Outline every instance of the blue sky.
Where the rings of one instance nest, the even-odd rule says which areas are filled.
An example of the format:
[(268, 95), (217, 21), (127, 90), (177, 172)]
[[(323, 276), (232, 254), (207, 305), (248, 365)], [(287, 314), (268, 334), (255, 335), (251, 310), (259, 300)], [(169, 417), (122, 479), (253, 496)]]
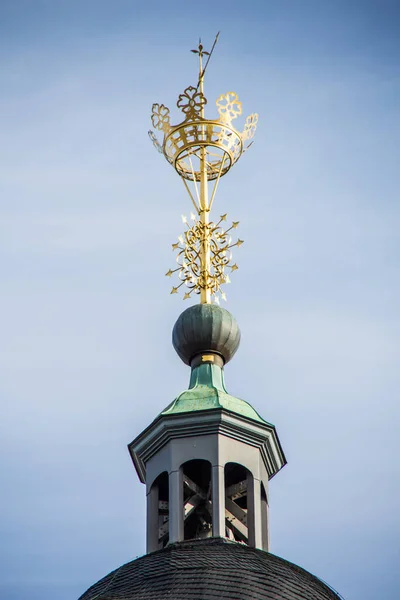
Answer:
[(173, 108), (179, 94), (196, 80), (196, 61), (190, 51), (200, 35), (209, 47), (217, 30), (222, 32), (205, 84), (211, 112), (213, 99), (232, 88), (239, 93), (246, 114), (257, 111), (261, 119), (254, 146), (221, 182), (214, 208), (240, 221), (240, 235), (245, 239), (226, 304), (242, 328), (242, 345), (226, 374), (228, 391), (249, 401), (267, 420), (276, 424), (289, 464), (271, 483), (271, 551), (307, 568), (334, 586), (348, 600), (398, 599), (400, 524), (398, 516), (399, 480), (399, 224), (399, 7), (397, 2), (302, 0), (189, 4), (181, 2), (2, 0), (0, 7), (0, 236), (1, 278), (0, 397), (1, 401), (0, 598), (6, 600), (73, 600), (107, 572), (144, 552), (145, 496), (125, 447), (187, 384), (189, 373), (173, 352), (169, 334), (185, 303), (169, 294), (170, 244), (181, 231), (180, 214), (190, 212), (190, 203), (175, 172), (155, 151), (147, 137), (152, 102), (162, 102)]

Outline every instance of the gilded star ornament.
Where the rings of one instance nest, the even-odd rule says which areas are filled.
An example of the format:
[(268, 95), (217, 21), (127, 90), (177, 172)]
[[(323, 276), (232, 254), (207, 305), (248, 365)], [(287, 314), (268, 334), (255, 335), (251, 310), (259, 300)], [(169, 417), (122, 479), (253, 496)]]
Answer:
[[(222, 225), (228, 215), (223, 214), (217, 223), (210, 222), (206, 224), (195, 218), (193, 225), (188, 223), (188, 219), (183, 216), (182, 220), (188, 228), (179, 237), (177, 243), (172, 244), (173, 251), (177, 251), (176, 262), (178, 266), (174, 269), (169, 269), (165, 275), (171, 277), (175, 272), (181, 282), (172, 288), (171, 294), (175, 294), (183, 285), (185, 290), (183, 300), (189, 299), (193, 293), (200, 294), (201, 289), (210, 289), (212, 300), (219, 305), (220, 298), (225, 301), (227, 300), (226, 293), (222, 291), (222, 286), (231, 282), (226, 270), (230, 268), (231, 272), (237, 270), (237, 264), (231, 264), (232, 258), (232, 248), (239, 247), (243, 244), (243, 240), (232, 241), (231, 231), (239, 226), (239, 222), (233, 222), (229, 228), (224, 229)], [(203, 264), (201, 258), (204, 245), (208, 249), (209, 261)]]

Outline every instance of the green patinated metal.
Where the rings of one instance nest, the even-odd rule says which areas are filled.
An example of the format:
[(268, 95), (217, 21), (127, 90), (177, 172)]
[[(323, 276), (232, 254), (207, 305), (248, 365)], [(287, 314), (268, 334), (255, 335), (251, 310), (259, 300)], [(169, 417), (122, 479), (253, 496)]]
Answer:
[(225, 388), (223, 371), (219, 366), (210, 363), (206, 363), (195, 367), (192, 371), (190, 380), (189, 389), (181, 393), (160, 415), (167, 415), (215, 409), (224, 409), (246, 417), (261, 423), (267, 423), (254, 409), (250, 404), (245, 401), (230, 395)]

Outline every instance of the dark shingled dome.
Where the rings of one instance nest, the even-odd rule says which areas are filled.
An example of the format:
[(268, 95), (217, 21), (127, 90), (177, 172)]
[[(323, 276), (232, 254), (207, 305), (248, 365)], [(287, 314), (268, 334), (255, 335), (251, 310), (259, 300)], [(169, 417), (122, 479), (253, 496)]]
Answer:
[(198, 304), (188, 308), (180, 315), (173, 328), (172, 339), (173, 345), (177, 353), (185, 364), (189, 364), (196, 355), (209, 352), (214, 352), (222, 356), (226, 364), (233, 357), (240, 343), (240, 330), (234, 317), (226, 310), (216, 305), (210, 304)]
[(205, 540), (193, 540), (170, 545), (163, 549), (137, 559), (112, 572), (89, 589), (79, 600), (212, 600), (216, 599), (243, 600), (339, 600), (340, 596), (318, 578), (301, 568), (272, 554), (220, 538), (210, 538)]

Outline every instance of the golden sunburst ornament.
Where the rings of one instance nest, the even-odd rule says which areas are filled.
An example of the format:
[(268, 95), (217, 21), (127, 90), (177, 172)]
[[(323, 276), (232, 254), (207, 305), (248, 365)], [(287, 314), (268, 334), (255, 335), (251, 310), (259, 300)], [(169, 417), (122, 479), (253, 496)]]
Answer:
[[(226, 220), (227, 214), (222, 215), (217, 223), (210, 222), (206, 224), (196, 218), (196, 214), (191, 213), (192, 224), (189, 224), (187, 217), (182, 215), (182, 221), (188, 227), (183, 235), (179, 236), (177, 243), (172, 244), (172, 249), (177, 252), (176, 261), (178, 265), (175, 269), (169, 269), (165, 276), (171, 277), (175, 272), (179, 278), (180, 283), (172, 288), (171, 294), (177, 293), (180, 287), (185, 286), (184, 300), (189, 299), (192, 293), (201, 294), (201, 290), (206, 288), (210, 290), (211, 301), (219, 304), (221, 299), (226, 301), (226, 294), (222, 289), (222, 285), (230, 283), (229, 273), (238, 269), (237, 265), (232, 263), (232, 248), (242, 246), (243, 240), (238, 239), (233, 243), (231, 232), (238, 227), (239, 221), (233, 222), (229, 228), (224, 229), (223, 224)], [(208, 264), (204, 264), (201, 259), (203, 247), (209, 245)]]

